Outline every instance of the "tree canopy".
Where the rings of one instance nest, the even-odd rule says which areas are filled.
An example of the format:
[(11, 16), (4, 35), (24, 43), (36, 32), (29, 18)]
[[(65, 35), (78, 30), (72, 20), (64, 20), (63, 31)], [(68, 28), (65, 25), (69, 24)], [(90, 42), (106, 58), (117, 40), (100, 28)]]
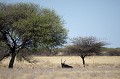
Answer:
[[(30, 3), (24, 3), (12, 4), (8, 4), (0, 3), (0, 42), (4, 43), (5, 47), (7, 47), (9, 52), (4, 55), (3, 57), (6, 56), (11, 56), (11, 59), (9, 64), (9, 68), (12, 68), (13, 66), (14, 60), (17, 54), (18, 55), (23, 56), (24, 60), (25, 59), (27, 58), (23, 55), (18, 53), (20, 53), (20, 52), (21, 50), (30, 49), (30, 50), (34, 48), (44, 48), (51, 49), (57, 46), (60, 46), (66, 42), (67, 35), (67, 31), (64, 27), (64, 23), (60, 16), (53, 10), (47, 8), (39, 7), (38, 5)], [(28, 53), (26, 52), (21, 52), (22, 53)]]

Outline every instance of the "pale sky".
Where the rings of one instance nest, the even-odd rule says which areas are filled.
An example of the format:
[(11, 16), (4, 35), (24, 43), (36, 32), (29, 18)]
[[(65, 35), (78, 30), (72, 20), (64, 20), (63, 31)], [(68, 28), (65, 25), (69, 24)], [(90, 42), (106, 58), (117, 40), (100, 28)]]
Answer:
[(29, 2), (37, 4), (43, 7), (50, 8), (50, 9), (54, 9), (57, 13), (59, 15), (65, 20), (65, 27), (69, 30), (68, 37), (71, 38), (81, 36), (94, 36), (101, 39), (102, 40), (107, 42), (111, 45), (106, 46), (109, 47), (120, 47), (120, 13), (120, 0), (0, 0), (0, 2), (11, 3), (25, 2)]

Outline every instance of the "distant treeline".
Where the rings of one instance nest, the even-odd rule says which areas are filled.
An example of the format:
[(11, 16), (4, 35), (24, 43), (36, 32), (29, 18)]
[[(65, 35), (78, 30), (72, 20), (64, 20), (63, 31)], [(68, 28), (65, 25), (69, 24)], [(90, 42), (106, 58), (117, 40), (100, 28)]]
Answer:
[[(101, 52), (96, 54), (98, 56), (120, 56), (120, 48), (105, 48), (105, 47), (101, 49), (102, 51)], [(77, 53), (75, 54), (74, 52), (74, 54), (71, 52), (66, 48), (61, 48), (59, 49), (58, 50), (58, 55), (74, 55), (72, 56), (77, 55), (79, 54)], [(68, 51), (69, 51), (69, 52), (68, 53)]]
[[(43, 50), (39, 49), (31, 51), (36, 53), (32, 53), (33, 55), (46, 56), (78, 56), (78, 53), (74, 53), (71, 51), (66, 47), (62, 48), (57, 48), (49, 50), (44, 49), (46, 50), (41, 49)], [(100, 49), (103, 50), (99, 53), (98, 53), (94, 55), (101, 56), (120, 56), (120, 48), (104, 48)], [(1, 56), (3, 53), (4, 55), (6, 51), (7, 54), (8, 50), (6, 49), (1, 49), (0, 52)], [(25, 50), (27, 51), (24, 51), (24, 52), (28, 52), (30, 51)], [(22, 53), (23, 51), (21, 51)]]
[[(50, 51), (46, 50), (42, 51), (38, 50), (40, 51), (34, 51), (38, 53), (34, 53), (34, 55), (47, 56), (78, 56), (78, 53), (73, 53), (69, 51), (71, 50), (67, 49), (67, 47), (63, 48), (57, 48)], [(99, 53), (95, 54), (95, 55), (100, 56), (120, 56), (120, 48), (102, 48), (102, 51)]]
[(103, 48), (102, 51), (101, 55), (110, 56), (120, 56), (120, 48)]

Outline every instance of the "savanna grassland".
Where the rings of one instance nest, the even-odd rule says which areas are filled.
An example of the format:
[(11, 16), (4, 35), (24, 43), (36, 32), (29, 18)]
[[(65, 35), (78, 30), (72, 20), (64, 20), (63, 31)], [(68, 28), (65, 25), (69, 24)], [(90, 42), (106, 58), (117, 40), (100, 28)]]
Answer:
[[(0, 61), (0, 79), (120, 79), (120, 56), (94, 56), (86, 57), (85, 59), (86, 63), (86, 67), (85, 68), (83, 67), (81, 58), (78, 56), (52, 56), (48, 57), (43, 56), (41, 57), (35, 56), (34, 59), (34, 63), (31, 64), (26, 62), (27, 61), (23, 61), (21, 62), (15, 61), (14, 68), (12, 69), (8, 69), (7, 66), (9, 62), (9, 57), (8, 59), (4, 59), (1, 63)], [(65, 63), (70, 65), (74, 67), (71, 69), (66, 69), (61, 68), (61, 57), (63, 61), (66, 60), (66, 62)]]

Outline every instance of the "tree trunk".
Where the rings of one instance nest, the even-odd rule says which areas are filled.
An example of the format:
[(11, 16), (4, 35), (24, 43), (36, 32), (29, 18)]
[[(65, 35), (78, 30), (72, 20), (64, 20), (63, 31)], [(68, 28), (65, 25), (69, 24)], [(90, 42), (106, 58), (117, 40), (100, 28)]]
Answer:
[(16, 56), (16, 54), (12, 54), (11, 59), (9, 63), (8, 69), (9, 68), (13, 68), (14, 61)]
[(82, 59), (84, 67), (85, 67), (85, 63), (84, 56)]
[(15, 48), (11, 49), (11, 60), (10, 60), (8, 68), (13, 68), (14, 61), (16, 56), (15, 52)]
[(85, 67), (85, 60), (84, 59), (86, 55), (80, 55), (80, 56), (82, 59), (84, 67)]

